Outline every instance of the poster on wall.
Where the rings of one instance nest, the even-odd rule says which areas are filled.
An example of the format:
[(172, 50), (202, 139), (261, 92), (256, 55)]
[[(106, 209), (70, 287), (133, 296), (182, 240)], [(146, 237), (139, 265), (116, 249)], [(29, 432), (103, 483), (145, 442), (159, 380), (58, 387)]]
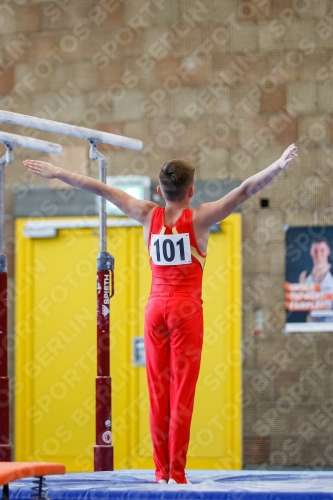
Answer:
[(286, 232), (286, 261), (285, 294), (286, 320), (284, 333), (295, 332), (333, 331), (333, 226), (307, 226), (303, 227), (289, 227)]

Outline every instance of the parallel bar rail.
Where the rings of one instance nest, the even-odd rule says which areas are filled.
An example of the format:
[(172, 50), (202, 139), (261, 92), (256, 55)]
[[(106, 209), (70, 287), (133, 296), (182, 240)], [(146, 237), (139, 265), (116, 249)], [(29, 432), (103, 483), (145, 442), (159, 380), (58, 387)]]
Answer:
[(31, 116), (0, 110), (0, 122), (4, 122), (38, 129), (77, 137), (85, 139), (95, 144), (100, 142), (112, 145), (120, 146), (128, 149), (141, 150), (143, 146), (142, 141), (118, 135), (95, 130), (79, 126), (67, 124), (47, 119), (33, 117)]
[(11, 149), (14, 147), (23, 147), (31, 149), (38, 150), (49, 153), (60, 154), (62, 151), (62, 146), (58, 144), (25, 136), (18, 135), (0, 131), (0, 142), (7, 146)]

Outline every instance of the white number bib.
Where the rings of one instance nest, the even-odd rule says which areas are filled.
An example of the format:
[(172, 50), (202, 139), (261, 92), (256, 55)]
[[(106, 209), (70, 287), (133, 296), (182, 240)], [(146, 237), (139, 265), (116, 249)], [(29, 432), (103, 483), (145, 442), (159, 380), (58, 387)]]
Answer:
[(154, 264), (163, 266), (188, 264), (192, 262), (191, 250), (189, 233), (183, 233), (179, 234), (173, 234), (167, 235), (155, 234), (151, 234), (150, 255)]

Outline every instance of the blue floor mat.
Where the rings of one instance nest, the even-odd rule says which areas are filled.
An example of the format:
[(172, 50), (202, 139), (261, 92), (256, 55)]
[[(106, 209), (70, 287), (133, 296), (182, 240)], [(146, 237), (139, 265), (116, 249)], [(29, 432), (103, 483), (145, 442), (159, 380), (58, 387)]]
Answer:
[[(47, 476), (48, 496), (50, 500), (127, 500), (131, 499), (152, 500), (158, 499), (245, 500), (333, 500), (333, 472), (294, 471), (290, 472), (264, 471), (187, 471), (187, 478), (193, 484), (181, 485), (163, 485), (154, 483), (154, 475), (152, 471), (127, 470), (123, 471), (87, 473), (69, 473), (63, 476)], [(10, 500), (29, 500), (31, 492), (32, 478), (17, 481), (10, 484)]]

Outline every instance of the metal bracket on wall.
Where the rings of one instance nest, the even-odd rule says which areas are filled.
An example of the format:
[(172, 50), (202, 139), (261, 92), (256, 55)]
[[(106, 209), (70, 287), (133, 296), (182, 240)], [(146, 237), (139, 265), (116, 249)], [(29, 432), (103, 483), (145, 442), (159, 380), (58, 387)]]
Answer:
[(133, 337), (133, 341), (132, 348), (133, 346), (132, 357), (132, 361), (135, 366), (145, 366), (146, 364), (146, 360), (144, 344), (144, 338), (141, 336), (135, 336), (137, 337)]

